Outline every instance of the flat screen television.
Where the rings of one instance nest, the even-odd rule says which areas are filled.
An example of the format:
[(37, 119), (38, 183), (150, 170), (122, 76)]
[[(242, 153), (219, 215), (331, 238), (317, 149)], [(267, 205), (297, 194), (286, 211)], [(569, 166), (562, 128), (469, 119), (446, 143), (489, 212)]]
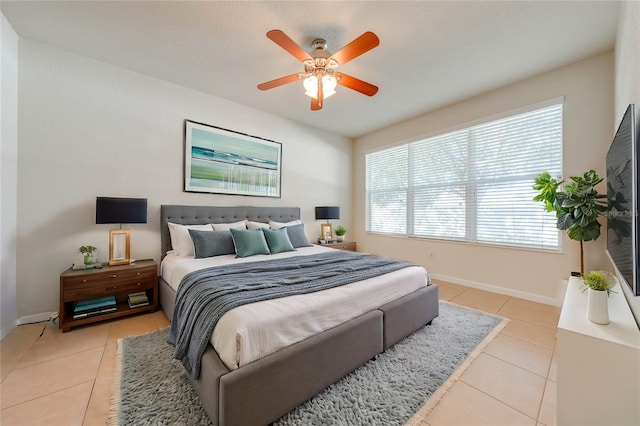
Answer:
[(627, 108), (618, 128), (607, 154), (606, 161), (607, 195), (608, 212), (607, 219), (607, 253), (616, 270), (617, 277), (630, 287), (633, 296), (640, 296), (640, 276), (638, 256), (639, 252), (640, 230), (638, 212), (638, 191), (639, 185), (638, 142), (634, 104), (630, 104)]

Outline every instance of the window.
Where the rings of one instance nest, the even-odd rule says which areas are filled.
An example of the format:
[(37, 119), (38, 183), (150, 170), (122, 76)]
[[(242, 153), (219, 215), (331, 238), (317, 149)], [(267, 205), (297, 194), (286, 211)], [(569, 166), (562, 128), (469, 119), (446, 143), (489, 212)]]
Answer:
[(559, 178), (562, 173), (562, 104), (557, 100), (542, 107), (537, 106), (527, 111), (440, 135), (367, 154), (366, 167), (367, 228), (369, 232), (444, 239), (547, 249), (559, 249), (560, 241), (554, 214), (545, 212), (541, 204), (532, 200), (535, 194), (532, 186), (536, 177), (544, 170)]

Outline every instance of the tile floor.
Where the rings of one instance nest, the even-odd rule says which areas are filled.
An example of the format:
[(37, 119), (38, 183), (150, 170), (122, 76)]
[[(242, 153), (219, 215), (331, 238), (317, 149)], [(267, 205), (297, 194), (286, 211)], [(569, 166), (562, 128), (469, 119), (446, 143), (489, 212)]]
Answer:
[[(22, 325), (16, 328), (0, 343), (1, 377), (0, 392), (1, 409), (0, 425), (104, 425), (107, 421), (117, 338), (140, 334), (167, 326), (168, 322), (162, 311), (78, 328), (63, 334), (54, 324), (48, 324), (43, 335), (39, 336), (45, 324)], [(550, 426), (554, 424), (556, 392), (556, 327), (559, 315), (558, 308), (444, 282), (439, 282), (441, 299), (506, 317), (512, 320), (483, 351), (427, 417), (421, 420), (420, 426), (459, 425), (535, 425)]]

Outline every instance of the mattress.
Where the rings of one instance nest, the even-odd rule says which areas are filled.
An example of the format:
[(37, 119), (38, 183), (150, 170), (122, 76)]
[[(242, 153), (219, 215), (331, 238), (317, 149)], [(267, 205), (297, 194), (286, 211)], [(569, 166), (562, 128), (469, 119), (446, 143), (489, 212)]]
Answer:
[[(233, 309), (222, 316), (215, 327), (210, 340), (212, 345), (228, 368), (233, 370), (316, 334), (327, 330), (427, 285), (429, 281), (427, 270), (418, 266), (414, 266), (380, 276), (331, 289), (308, 294), (292, 296), (249, 304)], [(260, 255), (236, 259), (234, 254), (201, 259), (190, 257), (180, 257), (168, 254), (161, 264), (161, 276), (176, 292), (182, 278), (188, 273), (200, 269), (234, 263), (262, 261), (285, 257), (310, 255), (334, 249), (318, 246), (313, 246), (273, 255)]]

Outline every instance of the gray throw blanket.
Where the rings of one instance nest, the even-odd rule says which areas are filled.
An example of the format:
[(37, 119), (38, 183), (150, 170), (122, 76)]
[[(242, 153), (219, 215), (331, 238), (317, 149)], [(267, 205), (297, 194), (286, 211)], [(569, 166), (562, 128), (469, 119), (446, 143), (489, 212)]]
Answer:
[(367, 279), (414, 265), (410, 263), (365, 254), (337, 250), (330, 252), (312, 255), (238, 264), (207, 268), (187, 274), (182, 280), (177, 293), (176, 302), (168, 341), (175, 346), (174, 357), (181, 360), (186, 370), (195, 378), (199, 378), (201, 357), (205, 350), (217, 322), (227, 311), (242, 305), (270, 299), (319, 291)]

